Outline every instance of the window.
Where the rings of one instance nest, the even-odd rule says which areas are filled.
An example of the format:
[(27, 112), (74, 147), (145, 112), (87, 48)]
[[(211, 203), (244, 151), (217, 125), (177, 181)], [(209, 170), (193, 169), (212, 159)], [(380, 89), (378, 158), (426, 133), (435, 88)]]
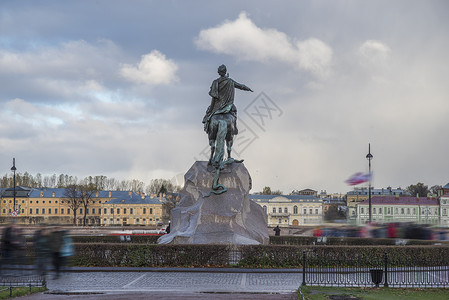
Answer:
[(111, 217), (110, 222), (110, 224), (113, 224), (113, 219)]
[(286, 208), (288, 207), (284, 208), (284, 213), (288, 213), (288, 208)]
[(64, 214), (64, 208), (61, 208), (61, 214)]
[(110, 214), (114, 214), (114, 211), (112, 207), (110, 210)]
[(143, 214), (146, 214), (146, 208), (143, 208)]
[(273, 207), (273, 213), (276, 213), (276, 209), (277, 208)]
[(103, 213), (106, 214), (107, 214), (107, 209), (105, 207)]
[(149, 214), (153, 214), (153, 209), (151, 207), (149, 210)]
[(298, 207), (296, 206), (293, 207), (293, 212), (294, 214), (298, 214)]
[(360, 210), (360, 213), (363, 214), (364, 214), (364, 210), (363, 206)]
[(127, 213), (127, 209), (125, 207), (123, 210), (123, 214), (126, 214)]
[[(29, 211), (30, 214), (32, 214), (32, 210), (34, 209), (30, 208)], [(5, 210), (3, 210), (3, 213), (5, 213)]]
[(447, 210), (445, 207), (443, 210), (443, 215), (447, 215)]
[(373, 214), (376, 214), (376, 208), (373, 208)]
[(311, 207), (309, 210), (310, 215), (311, 214), (313, 214), (313, 209)]
[(89, 214), (89, 210), (90, 209), (86, 208), (86, 214)]
[(117, 208), (117, 214), (120, 214), (120, 208)]
[(132, 216), (133, 212), (133, 208), (130, 208), (130, 213)]
[(56, 207), (54, 210), (55, 215), (56, 214), (57, 214), (58, 209)]
[(48, 214), (51, 214), (51, 208), (48, 208)]
[(39, 208), (36, 208), (36, 210), (35, 214), (39, 214)]
[(23, 213), (26, 211), (23, 209), (20, 211)]
[(103, 221), (104, 221), (104, 224), (106, 224), (107, 220), (105, 217)]
[(95, 214), (95, 208), (92, 208), (92, 214)]
[(70, 212), (70, 208), (67, 208), (67, 214), (70, 214), (71, 210)]
[(410, 208), (407, 208), (407, 214), (410, 215)]
[(80, 215), (81, 214), (83, 214), (83, 209), (81, 207), (79, 210)]
[(413, 215), (416, 215), (416, 208), (413, 208)]
[(42, 214), (45, 214), (45, 208), (42, 208)]
[(279, 214), (280, 213), (282, 213), (282, 208), (280, 206), (278, 209)]
[(391, 214), (391, 211), (390, 206), (387, 211), (388, 214)]
[(267, 213), (267, 206), (264, 205), (263, 208), (264, 212)]
[(307, 209), (304, 209), (304, 214), (307, 214)]
[(395, 208), (395, 214), (398, 214), (398, 208)]
[(52, 203), (50, 199), (49, 203), (51, 204)]
[(315, 209), (315, 214), (318, 214), (319, 212), (318, 208)]

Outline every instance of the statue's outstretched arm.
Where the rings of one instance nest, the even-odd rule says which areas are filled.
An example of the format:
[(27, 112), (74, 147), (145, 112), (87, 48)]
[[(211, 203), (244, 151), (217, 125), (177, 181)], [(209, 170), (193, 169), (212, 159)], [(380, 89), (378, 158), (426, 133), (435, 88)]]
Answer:
[(250, 88), (243, 84), (237, 83), (239, 82), (234, 81), (234, 87), (239, 89), (242, 90), (249, 91), (253, 92), (254, 91), (250, 89)]

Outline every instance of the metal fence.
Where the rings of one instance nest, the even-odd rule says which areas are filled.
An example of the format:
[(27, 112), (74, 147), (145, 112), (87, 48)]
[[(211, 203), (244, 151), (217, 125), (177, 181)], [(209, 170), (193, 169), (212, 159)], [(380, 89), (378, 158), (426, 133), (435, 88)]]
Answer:
[(381, 257), (366, 260), (354, 259), (344, 259), (328, 261), (320, 261), (307, 256), (305, 252), (303, 254), (303, 280), (302, 285), (329, 286), (362, 287), (407, 287), (426, 288), (449, 287), (449, 264), (437, 259), (431, 260), (409, 261), (411, 260), (390, 259), (386, 253)]

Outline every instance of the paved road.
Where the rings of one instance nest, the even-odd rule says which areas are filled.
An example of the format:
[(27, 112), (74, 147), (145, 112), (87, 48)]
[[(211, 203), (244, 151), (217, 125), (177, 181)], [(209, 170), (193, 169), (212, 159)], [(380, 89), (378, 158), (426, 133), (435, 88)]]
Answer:
[(205, 272), (175, 272), (94, 272), (68, 273), (55, 281), (48, 276), (47, 286), (50, 294), (39, 294), (21, 298), (29, 300), (58, 299), (127, 299), (131, 298), (136, 299), (212, 299), (216, 300), (225, 299), (264, 299), (269, 300), (296, 299), (296, 292), (301, 283), (302, 275), (298, 273), (251, 273), (233, 272), (229, 273)]

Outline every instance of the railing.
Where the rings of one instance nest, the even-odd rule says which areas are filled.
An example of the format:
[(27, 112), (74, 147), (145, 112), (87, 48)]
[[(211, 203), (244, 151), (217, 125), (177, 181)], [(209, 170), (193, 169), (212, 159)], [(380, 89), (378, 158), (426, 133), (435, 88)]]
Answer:
[(439, 262), (437, 258), (433, 260), (418, 261), (402, 260), (390, 260), (385, 252), (384, 257), (378, 257), (367, 260), (349, 259), (328, 261), (318, 260), (308, 257), (303, 251), (303, 278), (302, 285), (329, 286), (366, 287), (380, 286), (387, 287), (425, 287), (429, 288), (444, 287), (449, 287), (449, 264)]

